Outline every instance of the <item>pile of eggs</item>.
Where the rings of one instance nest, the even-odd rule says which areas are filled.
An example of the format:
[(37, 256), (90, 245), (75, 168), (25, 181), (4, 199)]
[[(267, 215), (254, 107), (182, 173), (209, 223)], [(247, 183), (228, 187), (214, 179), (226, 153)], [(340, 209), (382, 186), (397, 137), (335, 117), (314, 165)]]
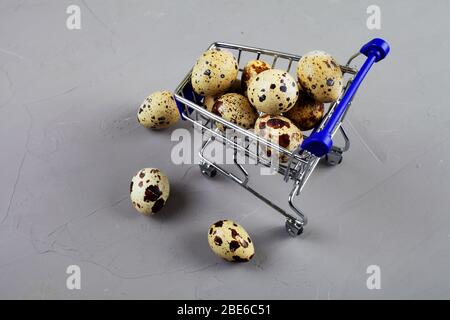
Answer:
[[(210, 49), (203, 53), (196, 62), (191, 72), (191, 84), (195, 93), (203, 97), (203, 105), (209, 112), (245, 129), (253, 129), (258, 136), (276, 143), (289, 151), (296, 150), (303, 140), (302, 132), (315, 128), (321, 121), (325, 112), (324, 104), (336, 101), (342, 92), (343, 84), (341, 68), (332, 56), (322, 51), (312, 51), (302, 56), (298, 63), (295, 77), (283, 70), (275, 69), (264, 60), (251, 60), (245, 66), (239, 79), (239, 65), (233, 54), (225, 49)], [(228, 220), (220, 220), (210, 226), (208, 233), (208, 242), (213, 252), (227, 261), (236, 262), (246, 262), (253, 258), (255, 251), (253, 242), (245, 229), (234, 221)], [(133, 176), (130, 186), (130, 196), (133, 207), (139, 212), (145, 215), (153, 215), (163, 208), (169, 197), (169, 178), (157, 168), (145, 168), (140, 170)], [(143, 127), (154, 129), (164, 129), (178, 122), (180, 117), (173, 93), (166, 91), (159, 91), (148, 96), (138, 109), (137, 120)], [(271, 148), (264, 148), (268, 158), (273, 154)], [(217, 122), (216, 126), (221, 131), (225, 130), (223, 124)], [(279, 155), (280, 162), (288, 161), (285, 155)]]
[[(276, 143), (289, 151), (295, 150), (303, 141), (302, 131), (307, 131), (312, 129), (320, 123), (325, 113), (324, 103), (335, 102), (341, 93), (343, 85), (341, 68), (332, 56), (322, 51), (313, 51), (302, 56), (298, 63), (295, 78), (286, 71), (272, 68), (270, 64), (262, 60), (250, 60), (243, 69), (241, 79), (238, 78), (238, 63), (233, 55), (229, 51), (222, 49), (212, 49), (203, 53), (197, 61), (192, 70), (191, 81), (193, 89), (198, 95), (204, 97), (203, 104), (206, 109), (216, 115), (245, 129), (254, 129), (255, 133), (261, 137)], [(279, 155), (280, 161), (285, 162), (289, 159), (284, 155)], [(265, 147), (266, 156), (271, 156), (273, 151)], [(222, 123), (215, 123), (219, 130), (224, 131)]]

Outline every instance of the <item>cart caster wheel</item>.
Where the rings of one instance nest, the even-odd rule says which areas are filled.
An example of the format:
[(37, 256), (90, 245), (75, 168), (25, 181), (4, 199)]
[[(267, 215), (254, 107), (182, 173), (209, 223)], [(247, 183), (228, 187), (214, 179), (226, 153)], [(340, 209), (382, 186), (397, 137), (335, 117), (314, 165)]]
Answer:
[(209, 165), (205, 164), (204, 165), (200, 165), (200, 169), (202, 174), (207, 177), (210, 178), (212, 178), (216, 176), (217, 172), (217, 170), (213, 167)]
[(291, 236), (294, 237), (301, 235), (303, 232), (303, 225), (302, 225), (298, 222), (290, 220), (286, 220), (285, 226), (286, 228), (287, 233)]
[(342, 162), (343, 156), (341, 153), (333, 152), (329, 152), (325, 157), (325, 159), (328, 165), (333, 166), (340, 164)]

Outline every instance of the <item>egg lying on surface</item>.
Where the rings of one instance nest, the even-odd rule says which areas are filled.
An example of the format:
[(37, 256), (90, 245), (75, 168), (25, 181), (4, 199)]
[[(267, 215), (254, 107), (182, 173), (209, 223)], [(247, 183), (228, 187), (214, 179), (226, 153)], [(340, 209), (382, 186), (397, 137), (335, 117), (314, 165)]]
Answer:
[(310, 130), (320, 123), (323, 117), (324, 113), (324, 104), (316, 101), (311, 98), (305, 94), (301, 94), (294, 107), (284, 114), (288, 118), (301, 130), (304, 131)]
[(245, 262), (250, 261), (253, 257), (255, 252), (253, 242), (244, 228), (231, 220), (221, 220), (210, 226), (208, 234), (208, 243), (214, 253), (226, 260), (232, 262)]
[(226, 92), (233, 84), (236, 81), (238, 73), (238, 64), (232, 53), (226, 50), (213, 49), (205, 51), (197, 61), (193, 68), (191, 76), (192, 87), (197, 94), (204, 96), (217, 96)]
[(133, 207), (139, 212), (145, 215), (152, 215), (161, 210), (165, 204), (169, 196), (170, 187), (168, 178), (161, 170), (154, 168), (144, 168), (137, 172), (135, 176), (133, 176), (130, 186), (130, 196)]
[(271, 69), (271, 65), (270, 65), (264, 61), (260, 60), (250, 60), (246, 65), (243, 70), (242, 77), (242, 87), (244, 91), (246, 91), (248, 87), (249, 82), (252, 77), (264, 71)]
[(267, 114), (276, 115), (288, 111), (295, 103), (299, 94), (299, 90), (297, 82), (290, 74), (285, 71), (276, 69), (271, 69), (262, 72), (251, 78), (248, 86), (247, 93), (248, 98), (252, 104), (257, 110)]
[(340, 95), (343, 87), (343, 83), (342, 79), (343, 75), (340, 67), (332, 56), (322, 51), (313, 51), (303, 56), (298, 62), (297, 75), (301, 86), (314, 100), (325, 103), (336, 101)]
[[(256, 111), (250, 104), (247, 98), (242, 95), (235, 93), (230, 93), (223, 95), (214, 102), (211, 112), (216, 115), (241, 127), (247, 129), (253, 128), (258, 115)], [(216, 125), (221, 131), (224, 131), (224, 128), (222, 124), (217, 122)]]
[[(258, 118), (255, 124), (255, 133), (259, 136), (290, 151), (294, 151), (303, 141), (303, 136), (299, 128), (296, 127), (292, 121), (287, 118), (282, 116), (265, 115)], [(285, 154), (281, 153), (277, 155), (281, 162), (286, 162), (290, 159)], [(270, 147), (263, 147), (268, 157), (272, 157), (272, 151)]]
[(137, 116), (138, 122), (146, 128), (159, 129), (166, 128), (176, 123), (181, 118), (174, 98), (173, 94), (167, 91), (158, 91), (148, 96), (139, 108)]

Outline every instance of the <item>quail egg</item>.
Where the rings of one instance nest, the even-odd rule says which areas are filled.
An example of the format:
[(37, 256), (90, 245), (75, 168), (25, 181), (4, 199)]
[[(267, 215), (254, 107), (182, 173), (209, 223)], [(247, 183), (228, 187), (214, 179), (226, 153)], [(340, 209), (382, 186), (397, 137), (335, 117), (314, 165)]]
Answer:
[(210, 96), (205, 96), (203, 102), (203, 104), (204, 108), (210, 112), (212, 112), (212, 108), (214, 104), (217, 100), (220, 97)]
[(294, 107), (284, 114), (288, 118), (297, 126), (300, 130), (305, 131), (313, 129), (322, 120), (324, 113), (324, 104), (316, 101), (311, 98), (305, 94), (301, 94)]
[(313, 51), (303, 56), (298, 62), (297, 75), (301, 86), (315, 101), (326, 103), (336, 101), (340, 95), (343, 87), (343, 83), (342, 79), (343, 75), (341, 70), (335, 59), (329, 54), (322, 51)]
[(238, 73), (238, 64), (232, 53), (226, 50), (212, 49), (203, 53), (197, 61), (193, 68), (191, 78), (192, 87), (197, 94), (204, 96), (217, 96), (226, 92), (233, 84), (236, 81)]
[[(250, 104), (247, 98), (242, 95), (235, 93), (227, 93), (216, 100), (212, 107), (211, 111), (212, 113), (245, 129), (249, 129), (253, 127), (258, 116), (257, 112)], [(217, 122), (216, 125), (221, 131), (224, 131), (224, 128), (222, 124)]]
[(153, 93), (146, 98), (139, 108), (137, 116), (138, 122), (146, 128), (159, 129), (166, 128), (176, 123), (180, 119), (180, 115), (173, 94), (167, 91), (159, 91)]
[(232, 262), (249, 262), (253, 257), (255, 252), (253, 242), (244, 228), (231, 220), (221, 220), (210, 226), (208, 234), (208, 243), (214, 253), (225, 260)]
[[(263, 115), (256, 120), (255, 127), (255, 132), (257, 135), (290, 151), (294, 151), (303, 141), (303, 137), (300, 129), (296, 127), (292, 121), (285, 117), (281, 116)], [(287, 155), (283, 153), (278, 153), (278, 159), (282, 162), (286, 162), (289, 160)], [(263, 147), (268, 157), (272, 157), (272, 151), (270, 147)]]
[(247, 90), (250, 79), (254, 76), (264, 71), (271, 69), (270, 65), (264, 61), (260, 60), (250, 60), (246, 65), (243, 70), (242, 77), (242, 87), (245, 92)]
[(169, 196), (170, 187), (168, 178), (161, 170), (154, 168), (145, 168), (138, 171), (133, 177), (130, 186), (130, 196), (133, 207), (139, 212), (145, 215), (152, 215), (161, 210), (165, 204)]
[(252, 104), (259, 111), (267, 114), (276, 115), (287, 111), (294, 106), (299, 94), (299, 90), (297, 82), (290, 74), (285, 71), (276, 69), (269, 69), (258, 74), (250, 79), (249, 85), (247, 91), (248, 98)]

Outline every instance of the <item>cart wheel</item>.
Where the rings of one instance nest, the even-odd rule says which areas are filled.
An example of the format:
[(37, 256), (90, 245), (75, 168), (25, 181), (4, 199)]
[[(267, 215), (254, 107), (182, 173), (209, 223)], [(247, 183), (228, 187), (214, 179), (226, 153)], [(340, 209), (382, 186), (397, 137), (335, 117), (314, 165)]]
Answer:
[(342, 161), (343, 157), (342, 153), (334, 152), (330, 152), (325, 156), (325, 160), (326, 160), (328, 165), (334, 166), (340, 164)]
[(200, 169), (202, 174), (207, 177), (210, 178), (216, 177), (217, 171), (215, 168), (208, 164), (200, 164)]
[(298, 222), (290, 220), (286, 220), (285, 226), (286, 228), (286, 230), (290, 236), (295, 237), (301, 235), (303, 231), (303, 225), (302, 225)]

